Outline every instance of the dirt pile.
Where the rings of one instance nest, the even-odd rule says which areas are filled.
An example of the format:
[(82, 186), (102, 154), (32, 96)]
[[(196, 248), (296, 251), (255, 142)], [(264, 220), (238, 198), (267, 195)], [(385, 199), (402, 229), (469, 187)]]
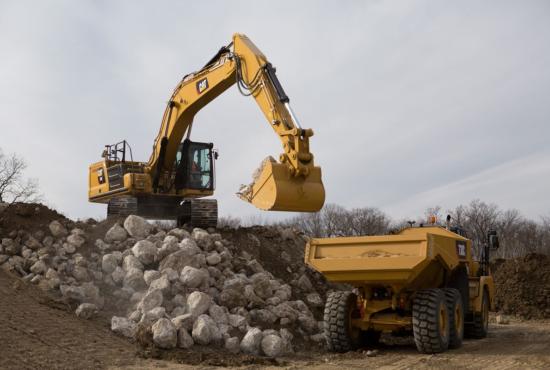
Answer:
[[(35, 206), (26, 217), (25, 228), (18, 229), (12, 219), (4, 227), (0, 241), (0, 268), (20, 275), (24, 282), (33, 284), (64, 302), (81, 318), (108, 322), (115, 333), (137, 341), (148, 349), (144, 354), (179, 348), (201, 351), (207, 347), (229, 353), (277, 357), (297, 350), (319, 348), (323, 345), (321, 312), (327, 287), (321, 276), (305, 267), (303, 257), (305, 238), (299, 233), (290, 229), (256, 227), (235, 230), (169, 229), (163, 230), (134, 215), (120, 221), (75, 223), (54, 212), (40, 218)], [(31, 222), (35, 217), (36, 230)]]
[(9, 234), (21, 230), (29, 232), (39, 232), (37, 231), (47, 232), (48, 226), (52, 221), (57, 220), (61, 222), (72, 222), (65, 217), (57, 212), (42, 204), (34, 203), (15, 203), (4, 210), (0, 206), (0, 233), (0, 237), (9, 237)]
[(496, 300), (497, 310), (501, 311), (507, 314), (515, 315), (527, 319), (537, 319), (550, 318), (550, 256), (538, 254), (530, 254), (526, 256), (509, 260), (499, 260), (495, 261), (493, 268), (496, 287)]

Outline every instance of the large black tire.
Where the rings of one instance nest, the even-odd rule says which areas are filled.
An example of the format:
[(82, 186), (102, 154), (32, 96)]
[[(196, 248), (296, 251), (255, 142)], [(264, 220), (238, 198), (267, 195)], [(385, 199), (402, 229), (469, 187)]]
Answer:
[(444, 291), (449, 311), (449, 348), (457, 348), (461, 347), (464, 335), (464, 307), (460, 293), (457, 289), (451, 288), (446, 288)]
[(448, 283), (446, 287), (456, 289), (460, 292), (464, 309), (465, 315), (469, 310), (469, 279), (467, 270), (464, 266), (460, 266), (453, 270)]
[(488, 331), (489, 311), (490, 305), (488, 292), (484, 288), (482, 300), (481, 312), (473, 312), (473, 322), (465, 326), (465, 333), (467, 337), (477, 339), (486, 338)]
[(419, 352), (424, 353), (438, 353), (443, 352), (448, 349), (449, 343), (449, 313), (446, 302), (446, 297), (443, 290), (439, 289), (428, 289), (417, 292), (413, 302), (413, 333), (416, 346)]
[(360, 342), (361, 332), (359, 328), (353, 328), (350, 321), (354, 318), (359, 317), (359, 313), (356, 306), (357, 298), (353, 292), (347, 291), (333, 291), (328, 294), (325, 306), (324, 315), (324, 333), (329, 351), (338, 352), (344, 352), (354, 350), (358, 348)]

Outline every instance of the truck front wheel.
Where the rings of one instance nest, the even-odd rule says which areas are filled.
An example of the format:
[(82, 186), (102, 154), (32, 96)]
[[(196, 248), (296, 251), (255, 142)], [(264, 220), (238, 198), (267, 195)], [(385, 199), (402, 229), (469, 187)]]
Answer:
[(466, 325), (466, 333), (468, 337), (473, 338), (480, 339), (486, 337), (488, 332), (489, 310), (490, 305), (488, 292), (484, 288), (483, 293), (481, 308), (481, 312), (473, 312), (473, 323)]
[(419, 352), (424, 353), (439, 353), (445, 351), (449, 347), (450, 328), (449, 311), (446, 302), (446, 297), (442, 289), (427, 289), (418, 291), (413, 302), (413, 309), (412, 314), (414, 341)]
[(361, 337), (361, 329), (352, 326), (352, 320), (361, 317), (357, 308), (357, 297), (353, 292), (347, 291), (334, 291), (328, 293), (324, 313), (324, 332), (327, 343), (328, 350), (335, 352), (344, 352), (356, 349), (359, 345)]

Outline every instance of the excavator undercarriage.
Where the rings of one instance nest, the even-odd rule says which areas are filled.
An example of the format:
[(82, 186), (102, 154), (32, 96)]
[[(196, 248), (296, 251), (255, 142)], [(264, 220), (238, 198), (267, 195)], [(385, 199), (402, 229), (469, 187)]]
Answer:
[(216, 199), (189, 199), (185, 200), (167, 196), (152, 196), (126, 196), (114, 197), (109, 200), (107, 211), (107, 217), (124, 217), (130, 215), (137, 215), (145, 218), (159, 220), (177, 220), (178, 227), (187, 224), (203, 228), (216, 227), (218, 214), (217, 203)]

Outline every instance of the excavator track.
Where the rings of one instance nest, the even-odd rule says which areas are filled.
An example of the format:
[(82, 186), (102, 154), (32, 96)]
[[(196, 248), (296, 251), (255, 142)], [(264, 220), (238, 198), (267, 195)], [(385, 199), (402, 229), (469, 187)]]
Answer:
[(184, 201), (181, 206), (183, 213), (178, 219), (178, 225), (190, 224), (191, 226), (203, 228), (216, 227), (218, 215), (217, 202), (215, 199), (192, 199)]
[(128, 196), (123, 196), (121, 197), (115, 197), (110, 199), (107, 208), (107, 217), (124, 217), (133, 214), (138, 214), (138, 201), (136, 197)]
[(190, 226), (203, 228), (216, 227), (218, 214), (217, 203), (216, 199), (185, 199), (181, 205), (173, 200), (164, 202), (159, 198), (139, 198), (131, 196), (122, 196), (113, 198), (108, 202), (107, 213), (107, 217), (125, 217), (129, 215), (136, 215), (152, 219), (167, 219), (176, 220), (178, 225), (182, 226), (186, 224)]

